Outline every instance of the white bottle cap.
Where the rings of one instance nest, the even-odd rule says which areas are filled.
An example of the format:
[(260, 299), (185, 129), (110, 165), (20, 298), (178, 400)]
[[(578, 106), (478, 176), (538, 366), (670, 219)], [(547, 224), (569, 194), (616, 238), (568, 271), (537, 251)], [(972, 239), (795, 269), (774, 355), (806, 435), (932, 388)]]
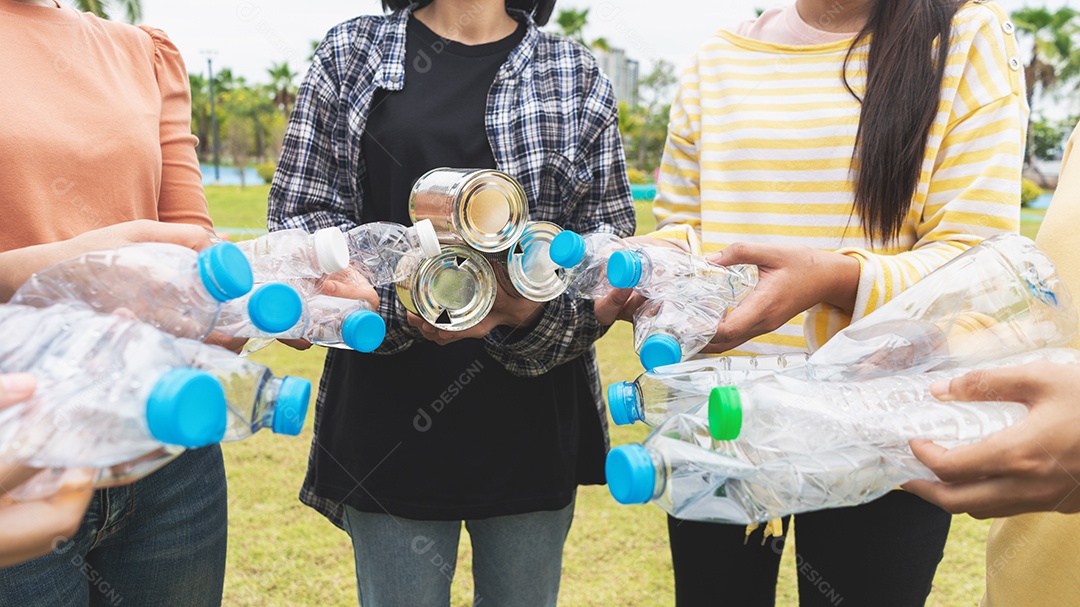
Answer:
[(348, 244), (344, 234), (341, 230), (335, 227), (316, 230), (313, 239), (316, 255), (321, 270), (325, 273), (330, 274), (342, 271), (348, 267), (350, 259)]
[(435, 230), (430, 219), (424, 219), (414, 224), (423, 253), (425, 257), (432, 257), (439, 254), (442, 248)]

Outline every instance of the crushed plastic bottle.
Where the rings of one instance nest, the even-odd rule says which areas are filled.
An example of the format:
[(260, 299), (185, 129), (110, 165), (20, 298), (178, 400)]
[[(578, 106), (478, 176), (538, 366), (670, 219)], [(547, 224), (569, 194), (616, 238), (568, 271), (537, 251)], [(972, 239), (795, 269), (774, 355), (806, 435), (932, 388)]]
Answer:
[(633, 288), (646, 298), (664, 298), (685, 301), (705, 294), (725, 299), (733, 306), (743, 299), (756, 285), (758, 280), (757, 266), (748, 265), (725, 266), (712, 263), (703, 258), (673, 247), (645, 245), (632, 250), (615, 251), (610, 256), (607, 266), (607, 276), (612, 286), (619, 288)]
[(209, 336), (215, 325), (223, 302), (242, 297), (252, 289), (253, 281), (250, 265), (240, 249), (230, 243), (220, 243), (199, 252), (177, 245), (158, 243), (130, 244), (113, 250), (87, 253), (53, 265), (34, 274), (13, 296), (11, 303), (42, 307), (61, 302), (83, 302), (98, 312), (115, 313), (134, 317), (174, 336), (203, 340)]
[(122, 463), (166, 445), (193, 448), (218, 442), (226, 431), (226, 406), (221, 384), (208, 373), (191, 368), (176, 345), (176, 339), (145, 324), (116, 315), (96, 313), (83, 304), (68, 303), (40, 309), (15, 305), (0, 306), (0, 332), (6, 337), (0, 344), (0, 373), (28, 372), (35, 375), (39, 384), (33, 398), (0, 411), (0, 461), (38, 467), (103, 467)]
[(709, 295), (703, 295), (687, 300), (661, 299), (650, 299), (643, 303), (634, 314), (634, 344), (642, 366), (648, 371), (662, 366), (675, 364), (688, 359), (696, 354), (709, 344), (719, 325), (726, 316), (731, 305), (726, 299)]
[(346, 233), (351, 267), (358, 271), (372, 286), (388, 285), (405, 279), (414, 273), (424, 259), (438, 255), (442, 249), (439, 240), (430, 220), (424, 218), (410, 227), (388, 222), (373, 222), (356, 227)]
[(263, 428), (270, 428), (274, 434), (296, 436), (302, 431), (311, 395), (311, 382), (305, 379), (289, 376), (278, 378), (265, 366), (245, 358), (240, 358), (225, 349), (190, 340), (180, 340), (178, 345), (192, 367), (205, 370), (222, 384), (229, 409), (229, 419), (223, 442), (243, 440)]
[(971, 366), (999, 358), (1003, 355), (1069, 344), (1077, 334), (1077, 315), (1070, 294), (1050, 260), (1025, 237), (1009, 233), (987, 239), (936, 270), (869, 315), (839, 332), (811, 356), (810, 369), (818, 379), (854, 379)]
[(672, 415), (696, 411), (707, 402), (713, 389), (718, 386), (733, 385), (784, 369), (794, 369), (806, 363), (809, 353), (789, 353), (776, 355), (707, 357), (679, 364), (659, 367), (640, 376), (633, 382), (612, 383), (607, 390), (610, 414), (617, 425), (628, 425), (639, 421), (655, 428)]
[(236, 246), (240, 248), (251, 264), (255, 282), (260, 283), (296, 278), (317, 278), (345, 270), (349, 263), (349, 248), (345, 235), (337, 228), (332, 227), (319, 230), (312, 234), (298, 228), (272, 232), (251, 240), (238, 242)]
[(158, 470), (183, 453), (186, 449), (174, 447), (162, 447), (129, 461), (102, 468), (45, 468), (26, 481), (0, 497), (0, 507), (31, 501), (37, 501), (68, 492), (90, 489), (102, 489), (130, 484)]
[(607, 262), (612, 253), (632, 248), (627, 241), (610, 232), (594, 232), (583, 235), (570, 231), (564, 230), (555, 237), (550, 244), (549, 253), (551, 260), (557, 265), (565, 269), (563, 276), (568, 285), (566, 291), (580, 298), (591, 299), (599, 299), (609, 294), (613, 289), (607, 277)]

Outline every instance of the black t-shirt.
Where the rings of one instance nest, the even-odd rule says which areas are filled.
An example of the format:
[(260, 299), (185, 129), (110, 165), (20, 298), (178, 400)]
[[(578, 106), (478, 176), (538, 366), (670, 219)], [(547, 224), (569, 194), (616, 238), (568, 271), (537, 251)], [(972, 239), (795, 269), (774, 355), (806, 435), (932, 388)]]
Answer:
[[(535, 379), (515, 377), (485, 352), (483, 340), (472, 339), (441, 346), (422, 340), (396, 355), (378, 355), (341, 351), (331, 352), (323, 379), (326, 389), (313, 472), (315, 493), (362, 510), (424, 520), (472, 519), (562, 508), (569, 504), (576, 485), (603, 482), (603, 437), (584, 360), (573, 360)], [(487, 94), (500, 67), (526, 34), (524, 25), (506, 39), (472, 47), (443, 40), (413, 17), (407, 27), (405, 87), (400, 91), (380, 90), (375, 94), (362, 145), (368, 175), (364, 182), (363, 222), (392, 221), (409, 225), (408, 196), (413, 183), (425, 172), (437, 167), (496, 168), (485, 129)]]

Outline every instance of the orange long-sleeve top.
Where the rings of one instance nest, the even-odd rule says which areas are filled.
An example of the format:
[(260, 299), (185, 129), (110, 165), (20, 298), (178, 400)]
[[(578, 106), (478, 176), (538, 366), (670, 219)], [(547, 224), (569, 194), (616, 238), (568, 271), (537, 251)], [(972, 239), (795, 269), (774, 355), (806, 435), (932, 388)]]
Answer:
[(161, 30), (114, 23), (69, 8), (30, 6), (8, 0), (0, 0), (0, 207), (0, 251), (69, 238), (89, 230), (139, 218), (211, 227), (190, 125), (190, 91), (186, 69), (179, 51)]

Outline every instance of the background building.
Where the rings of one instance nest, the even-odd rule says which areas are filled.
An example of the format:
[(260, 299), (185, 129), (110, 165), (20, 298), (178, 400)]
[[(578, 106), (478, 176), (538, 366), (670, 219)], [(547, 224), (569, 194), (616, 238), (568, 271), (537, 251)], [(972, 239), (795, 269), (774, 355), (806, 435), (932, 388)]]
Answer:
[(606, 50), (593, 48), (592, 51), (596, 58), (602, 71), (608, 76), (612, 83), (615, 95), (619, 102), (624, 102), (632, 106), (637, 103), (637, 88), (639, 76), (639, 61), (628, 59), (624, 50), (617, 48), (611, 48)]

